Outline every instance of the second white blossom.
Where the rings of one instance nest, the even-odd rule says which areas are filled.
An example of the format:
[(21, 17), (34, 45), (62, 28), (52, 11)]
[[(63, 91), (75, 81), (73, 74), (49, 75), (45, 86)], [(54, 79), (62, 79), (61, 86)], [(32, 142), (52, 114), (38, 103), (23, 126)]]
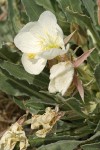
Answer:
[(71, 62), (69, 61), (65, 62), (61, 62), (53, 66), (52, 67), (50, 70), (50, 81), (48, 89), (50, 93), (54, 93), (59, 92), (63, 95), (66, 93), (68, 89), (72, 82), (74, 74), (74, 68)]

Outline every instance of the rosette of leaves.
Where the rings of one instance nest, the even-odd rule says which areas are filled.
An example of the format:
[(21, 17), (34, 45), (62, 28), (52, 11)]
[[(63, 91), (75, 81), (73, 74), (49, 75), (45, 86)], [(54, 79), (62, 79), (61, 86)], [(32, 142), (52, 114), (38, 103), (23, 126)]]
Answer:
[[(8, 94), (21, 109), (27, 110), (32, 113), (37, 113), (43, 111), (47, 106), (54, 107), (58, 104), (61, 110), (66, 112), (64, 117), (60, 120), (49, 135), (45, 138), (39, 138), (32, 135), (27, 134), (29, 141), (31, 150), (33, 147), (38, 150), (66, 150), (66, 146), (68, 150), (89, 150), (87, 149), (95, 150), (100, 150), (100, 85), (100, 41), (99, 43), (100, 35), (100, 27), (98, 23), (98, 6), (95, 0), (58, 0), (21, 0), (12, 1), (14, 0), (9, 0), (0, 5), (0, 17), (3, 13), (2, 6), (7, 10), (7, 16), (4, 20), (0, 19), (0, 71), (0, 90)], [(70, 50), (71, 55), (75, 56), (79, 56), (85, 51), (93, 47), (97, 48), (92, 52), (90, 56), (77, 70), (80, 79), (82, 80), (85, 94), (84, 103), (81, 99), (76, 89), (73, 93), (63, 98), (59, 93), (55, 94), (51, 94), (48, 92), (49, 74), (48, 65), (45, 69), (40, 75), (36, 76), (31, 75), (26, 72), (23, 68), (20, 62), (21, 55), (19, 50), (14, 46), (13, 41), (14, 37), (22, 26), (28, 22), (38, 20), (39, 16), (44, 10), (49, 10), (55, 14), (57, 18), (58, 23), (63, 30), (64, 34), (67, 35), (76, 29), (76, 32), (70, 42), (71, 47)]]

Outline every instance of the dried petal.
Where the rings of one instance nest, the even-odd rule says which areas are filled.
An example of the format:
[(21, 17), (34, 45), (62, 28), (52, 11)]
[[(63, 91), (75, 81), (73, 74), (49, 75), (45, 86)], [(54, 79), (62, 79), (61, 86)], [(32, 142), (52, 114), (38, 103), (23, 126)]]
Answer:
[(20, 150), (26, 150), (29, 145), (28, 142), (27, 138), (24, 131), (23, 130), (22, 126), (20, 125), (16, 122), (17, 123), (15, 123), (5, 132), (0, 141), (0, 150), (13, 150), (17, 142), (20, 142)]
[[(44, 114), (42, 115), (33, 115), (32, 118), (31, 128), (34, 129), (39, 129), (37, 132), (36, 133), (37, 136), (40, 137), (45, 137), (49, 131), (53, 128), (54, 124), (65, 114), (61, 112), (60, 111), (59, 113), (57, 108), (53, 109), (52, 109), (49, 107), (47, 107)], [(38, 128), (40, 127), (42, 126), (42, 129), (41, 129)]]

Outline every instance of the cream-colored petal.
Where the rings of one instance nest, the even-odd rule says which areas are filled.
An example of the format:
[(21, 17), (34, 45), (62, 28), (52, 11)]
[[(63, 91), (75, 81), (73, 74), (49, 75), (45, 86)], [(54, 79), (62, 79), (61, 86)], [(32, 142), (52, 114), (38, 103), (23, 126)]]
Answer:
[(58, 49), (59, 48), (54, 48), (49, 50), (42, 52), (44, 53), (40, 53), (40, 56), (48, 60), (50, 60), (56, 57), (65, 53), (66, 53), (66, 50)]
[(52, 24), (57, 23), (57, 20), (55, 16), (52, 12), (48, 11), (44, 11), (40, 16), (38, 22), (39, 22), (43, 25), (42, 26), (48, 25), (47, 24), (49, 25)]
[(70, 43), (69, 45), (68, 43), (66, 47), (64, 51), (63, 49), (60, 53), (60, 55), (62, 55), (67, 53), (70, 47)]
[(57, 24), (57, 20), (55, 15), (51, 12), (50, 11), (47, 11), (43, 12), (40, 16), (40, 17), (38, 21), (40, 23), (45, 34), (49, 35), (50, 37), (59, 43), (60, 43), (60, 45), (62, 48), (64, 43), (63, 40), (63, 32), (59, 25)]
[(40, 56), (48, 60), (50, 60), (60, 55), (62, 55), (68, 52), (70, 46), (69, 45), (68, 43), (65, 50), (64, 48), (63, 50), (61, 49), (55, 48), (45, 51), (41, 53), (40, 52)]
[(51, 75), (50, 73), (50, 82), (49, 87), (48, 89), (50, 93), (60, 92), (63, 96), (67, 90), (72, 82), (74, 74), (74, 70), (73, 66), (69, 61), (68, 63), (64, 62), (61, 62), (57, 64), (52, 67), (50, 71)]
[(56, 48), (45, 51), (42, 53), (41, 52), (41, 57), (45, 58), (45, 59), (49, 60), (54, 58), (60, 54), (61, 49), (54, 49)]
[(19, 33), (24, 32), (29, 32), (31, 29), (32, 27), (33, 29), (34, 25), (38, 22), (30, 22), (26, 24), (19, 32)]
[(19, 49), (24, 53), (36, 53), (41, 52), (41, 45), (39, 45), (38, 41), (39, 43), (39, 39), (37, 39), (34, 35), (29, 32), (22, 32), (20, 33), (15, 37), (14, 42), (17, 48)]
[(55, 86), (55, 80), (52, 79), (52, 81), (51, 79), (48, 87), (48, 91), (51, 93), (56, 93), (57, 91), (56, 87)]
[(50, 79), (53, 79), (61, 74), (66, 71), (66, 62), (61, 62), (57, 64), (52, 66), (50, 70)]
[[(63, 36), (63, 32), (62, 30), (57, 23), (57, 20), (54, 14), (49, 11), (44, 11), (40, 16), (39, 20), (36, 22), (31, 22), (27, 24), (20, 30), (19, 34), (15, 37), (14, 42), (17, 48), (21, 50), (24, 53), (39, 53), (43, 52), (43, 57), (46, 58), (51, 59), (65, 52), (66, 51), (60, 51), (60, 47), (61, 49), (65, 49), (64, 45)], [(57, 51), (58, 52), (54, 51), (53, 53), (53, 47), (54, 49), (58, 48), (59, 50), (59, 52)], [(48, 51), (51, 50), (49, 53), (47, 52), (44, 53), (44, 51)]]
[(63, 96), (69, 87), (71, 83), (73, 78), (73, 74), (72, 70), (68, 72), (67, 73), (66, 75), (66, 71), (62, 76), (58, 76), (55, 80), (55, 88), (58, 90), (56, 91), (60, 92)]
[(37, 22), (34, 26), (35, 27), (31, 28), (30, 32), (33, 34), (36, 39), (38, 39), (38, 43), (41, 47), (41, 51), (43, 52), (43, 51), (52, 49), (53, 48), (60, 47), (64, 49), (65, 48), (64, 46), (63, 35), (62, 31), (60, 36), (60, 32), (57, 31), (56, 26), (58, 26), (56, 23), (55, 28), (50, 26), (51, 27), (45, 26), (47, 27), (42, 26), (41, 23)]
[(47, 60), (43, 58), (39, 58), (38, 56), (38, 58), (30, 59), (28, 58), (27, 54), (23, 54), (22, 57), (22, 63), (24, 67), (24, 68), (28, 73), (32, 74), (37, 75), (42, 72), (42, 71), (46, 65)]
[(46, 38), (45, 36), (45, 32), (44, 34), (41, 24), (42, 23), (37, 22), (35, 23), (34, 24), (34, 25), (30, 30), (29, 32), (34, 35), (34, 37), (39, 39), (40, 40)]
[(42, 26), (45, 31), (51, 32), (51, 34), (55, 33), (58, 34), (59, 33), (63, 38), (63, 32), (59, 25), (57, 24), (57, 20), (55, 15), (51, 12), (50, 11), (46, 11), (44, 12), (40, 15), (38, 22), (42, 25)]

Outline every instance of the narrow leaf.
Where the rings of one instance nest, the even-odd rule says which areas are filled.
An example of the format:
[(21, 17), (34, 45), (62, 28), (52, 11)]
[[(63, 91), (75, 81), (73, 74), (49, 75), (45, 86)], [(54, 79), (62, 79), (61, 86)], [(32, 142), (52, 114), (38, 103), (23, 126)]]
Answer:
[(82, 148), (84, 150), (100, 150), (100, 142), (96, 143), (87, 144), (83, 145)]
[(100, 131), (100, 119), (97, 125), (95, 131), (94, 129), (95, 132)]
[(24, 104), (24, 102), (21, 98), (13, 97), (13, 100), (21, 109), (26, 110), (26, 108)]
[(29, 141), (31, 146), (35, 146), (38, 147), (44, 145), (42, 144), (47, 144), (45, 145), (52, 143), (57, 142), (61, 140), (75, 140), (76, 138), (76, 137), (68, 135), (58, 135), (56, 134), (55, 136), (55, 134), (51, 136), (50, 135), (45, 138), (34, 137), (34, 135), (30, 136), (29, 137)]
[(69, 107), (70, 109), (71, 107), (71, 111), (72, 110), (78, 114), (78, 115), (86, 118), (87, 116), (83, 113), (81, 109), (81, 105), (80, 100), (77, 99), (73, 97), (67, 99), (59, 95), (56, 95), (57, 99), (59, 99), (60, 102), (61, 100), (61, 104), (65, 104), (64, 105)]
[(23, 67), (19, 65), (17, 65), (13, 63), (6, 61), (0, 61), (0, 66), (1, 68), (6, 70), (9, 74), (20, 80), (24, 80), (28, 82), (30, 84), (32, 84), (38, 87), (42, 87), (41, 88), (45, 87), (45, 89), (48, 85), (49, 80), (46, 74), (45, 73), (41, 73), (41, 74), (37, 76), (31, 75), (25, 71)]
[(88, 0), (82, 0), (83, 3), (90, 16), (92, 20), (95, 25), (97, 24), (96, 19), (97, 19), (95, 14), (95, 10), (96, 4), (94, 1)]
[(97, 82), (97, 84), (100, 90), (100, 64), (98, 64), (95, 69), (95, 70), (94, 74)]
[(81, 142), (80, 141), (70, 140), (61, 140), (63, 141), (58, 141), (58, 142), (46, 145), (44, 145), (37, 149), (38, 150), (66, 150), (66, 146), (67, 148), (67, 150), (72, 150), (76, 148), (77, 148), (77, 147)]
[(44, 10), (43, 7), (40, 6), (36, 4), (34, 0), (29, 0), (31, 1), (26, 0), (22, 0), (23, 3), (25, 7), (27, 15), (28, 15), (30, 21), (37, 21), (40, 15)]
[(17, 96), (21, 96), (26, 95), (26, 96), (28, 95), (24, 92), (26, 91), (21, 91), (18, 89), (14, 88), (14, 84), (10, 84), (9, 79), (6, 75), (1, 72), (1, 69), (0, 71), (0, 90), (4, 92), (9, 95)]
[(5, 44), (4, 46), (3, 44), (1, 49), (0, 47), (0, 58), (3, 60), (7, 60), (7, 61), (15, 63), (18, 62), (19, 58), (20, 60), (20, 56), (15, 50), (15, 49)]
[(54, 13), (55, 13), (51, 2), (50, 0), (35, 0), (36, 4), (43, 7), (44, 9), (49, 10)]

